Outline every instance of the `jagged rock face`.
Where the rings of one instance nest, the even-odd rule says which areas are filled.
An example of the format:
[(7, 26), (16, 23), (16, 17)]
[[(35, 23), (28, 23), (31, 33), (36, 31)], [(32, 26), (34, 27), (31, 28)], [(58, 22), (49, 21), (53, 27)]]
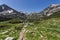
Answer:
[(51, 5), (44, 9), (42, 13), (46, 16), (50, 16), (51, 15), (55, 12), (60, 11), (60, 5), (58, 4), (51, 4)]
[(36, 13), (33, 13), (29, 14), (27, 18), (33, 20), (40, 20), (46, 17), (48, 17), (54, 14), (56, 15), (56, 13), (54, 13), (60, 11), (60, 5), (58, 4), (52, 4), (50, 5), (42, 11), (38, 13), (34, 12)]
[(33, 16), (35, 17), (36, 16), (40, 17), (39, 18), (52, 15), (54, 13), (60, 11), (60, 4), (52, 4), (50, 5), (42, 11), (39, 13), (34, 13), (30, 14), (30, 17)]
[(11, 19), (15, 18), (24, 19), (25, 15), (24, 13), (21, 13), (15, 10), (4, 4), (0, 6), (0, 19), (2, 20), (7, 19)]
[(0, 12), (5, 11), (10, 11), (17, 12), (17, 11), (4, 4), (0, 6)]

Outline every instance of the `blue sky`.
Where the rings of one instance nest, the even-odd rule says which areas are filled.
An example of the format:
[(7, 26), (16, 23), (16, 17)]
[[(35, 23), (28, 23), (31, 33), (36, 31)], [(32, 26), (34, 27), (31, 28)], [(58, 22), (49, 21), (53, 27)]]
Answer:
[(29, 12), (39, 12), (43, 10), (45, 8), (51, 4), (60, 4), (60, 0), (0, 0), (0, 5), (5, 4), (6, 4), (12, 8), (18, 11)]

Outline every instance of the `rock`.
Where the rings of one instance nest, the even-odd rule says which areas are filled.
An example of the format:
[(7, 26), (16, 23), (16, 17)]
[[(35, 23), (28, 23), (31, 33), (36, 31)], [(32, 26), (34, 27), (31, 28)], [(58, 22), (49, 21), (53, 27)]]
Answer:
[(32, 23), (30, 23), (27, 25), (34, 26), (34, 24)]
[(13, 40), (15, 38), (13, 37), (8, 37), (4, 40)]

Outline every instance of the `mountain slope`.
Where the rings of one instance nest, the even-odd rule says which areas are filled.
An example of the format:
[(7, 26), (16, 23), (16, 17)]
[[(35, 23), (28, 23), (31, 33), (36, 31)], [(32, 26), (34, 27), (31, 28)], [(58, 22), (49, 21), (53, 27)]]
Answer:
[[(43, 10), (43, 12), (41, 12), (41, 14), (40, 13), (33, 13), (33, 14), (29, 14), (29, 15), (27, 15), (27, 19), (29, 19), (27, 21), (29, 21), (29, 20), (32, 21), (33, 20), (34, 22), (24, 22), (24, 23), (20, 23), (20, 20), (18, 21), (18, 19), (17, 20), (4, 21), (0, 22), (0, 40), (5, 40), (7, 37), (14, 37), (14, 40), (18, 40), (18, 39), (20, 35), (23, 36), (22, 40), (23, 40), (23, 37), (25, 40), (60, 40), (60, 9), (58, 9), (60, 6), (56, 5), (56, 4), (52, 5), (52, 7), (51, 7), (51, 5), (44, 10)], [(6, 18), (12, 18), (12, 19), (15, 18), (16, 19), (16, 18), (19, 18), (22, 19), (23, 18), (24, 19), (25, 18), (25, 14), (17, 13), (16, 12), (12, 12), (12, 11), (7, 11), (10, 10), (9, 8), (8, 10), (3, 10), (1, 11), (0, 16), (1, 18), (0, 19), (2, 19), (3, 16), (3, 19), (6, 19)], [(39, 20), (41, 17), (43, 20)], [(53, 10), (53, 9), (56, 9), (56, 11)], [(34, 20), (39, 19), (37, 21)], [(5, 12), (8, 12), (8, 13), (5, 13)], [(48, 11), (46, 12), (47, 9)], [(50, 16), (49, 14), (51, 14)], [(27, 24), (26, 26), (25, 24)], [(45, 14), (45, 13), (47, 13)], [(19, 15), (17, 16), (17, 15)], [(45, 19), (47, 19), (45, 20)], [(21, 34), (20, 33), (21, 32)], [(23, 32), (23, 34), (22, 33)], [(3, 8), (4, 9), (4, 8)], [(52, 8), (52, 9), (51, 8)], [(48, 10), (49, 9), (49, 10)], [(52, 11), (51, 11), (52, 10)], [(53, 12), (52, 11), (53, 11)], [(51, 14), (52, 13), (52, 14)], [(23, 15), (24, 15), (24, 16)], [(49, 16), (48, 16), (49, 15)], [(31, 19), (31, 20), (30, 19)], [(23, 30), (23, 31), (22, 31)], [(22, 31), (22, 32), (21, 31)], [(23, 31), (24, 31), (24, 32)], [(22, 35), (21, 34), (22, 34)]]
[(28, 20), (35, 21), (33, 20), (38, 20), (36, 21), (49, 18), (55, 16), (53, 17), (57, 16), (55, 17), (59, 16), (60, 18), (60, 13), (56, 13), (60, 11), (60, 4), (52, 4), (50, 5), (43, 10), (43, 11), (36, 13), (32, 13), (28, 15)]
[(53, 14), (55, 12), (60, 11), (60, 4), (51, 4), (51, 5), (44, 9), (41, 13), (45, 16), (49, 16)]
[(24, 19), (25, 18), (25, 14), (17, 11), (4, 4), (0, 6), (0, 18), (1, 20), (8, 19), (13, 19), (17, 18), (20, 19)]
[[(54, 15), (55, 16), (51, 15), (51, 18), (49, 18), (45, 20), (45, 19), (38, 22), (40, 23), (37, 23), (38, 21), (35, 23), (36, 22), (32, 23), (28, 23), (30, 24), (26, 27), (26, 31), (27, 30), (25, 35), (26, 39), (27, 40), (60, 40), (60, 16), (54, 14)], [(56, 12), (56, 14), (60, 14), (60, 12)]]
[[(43, 13), (43, 20), (40, 21), (36, 21), (36, 22), (30, 22), (26, 28), (26, 33), (25, 33), (26, 40), (60, 40), (60, 5), (58, 6), (58, 5), (54, 5), (53, 8), (50, 10), (50, 8), (48, 8), (49, 9), (49, 11), (46, 12), (46, 11), (44, 11), (45, 13)], [(57, 7), (56, 9), (55, 7)], [(55, 10), (53, 10), (54, 8)], [(47, 10), (47, 9), (44, 9)], [(52, 12), (50, 13), (50, 12)], [(45, 14), (46, 13), (46, 15)], [(48, 12), (48, 13), (47, 13)], [(52, 13), (52, 14), (51, 14)], [(50, 14), (50, 15), (49, 14)], [(49, 16), (48, 16), (49, 15)], [(46, 19), (46, 20), (45, 20)]]

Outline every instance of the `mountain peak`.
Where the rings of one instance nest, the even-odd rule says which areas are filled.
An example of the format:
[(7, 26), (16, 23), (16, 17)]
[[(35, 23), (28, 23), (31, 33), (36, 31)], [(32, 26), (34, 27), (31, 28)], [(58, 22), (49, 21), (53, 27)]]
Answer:
[(6, 4), (2, 4), (1, 6), (8, 6)]
[(0, 12), (7, 11), (8, 10), (9, 11), (13, 10), (13, 12), (17, 12), (17, 13), (19, 12), (5, 4), (1, 4), (3, 5), (0, 5)]
[(50, 6), (52, 7), (59, 6), (60, 4), (51, 4)]
[(3, 4), (1, 5), (0, 6), (5, 7), (10, 7), (5, 4)]
[(10, 7), (5, 4), (1, 4), (3, 5), (0, 5), (0, 12), (11, 9)]
[(50, 16), (51, 15), (55, 12), (56, 12), (60, 11), (60, 4), (52, 4), (50, 5), (46, 8), (43, 10), (42, 14), (46, 16)]

